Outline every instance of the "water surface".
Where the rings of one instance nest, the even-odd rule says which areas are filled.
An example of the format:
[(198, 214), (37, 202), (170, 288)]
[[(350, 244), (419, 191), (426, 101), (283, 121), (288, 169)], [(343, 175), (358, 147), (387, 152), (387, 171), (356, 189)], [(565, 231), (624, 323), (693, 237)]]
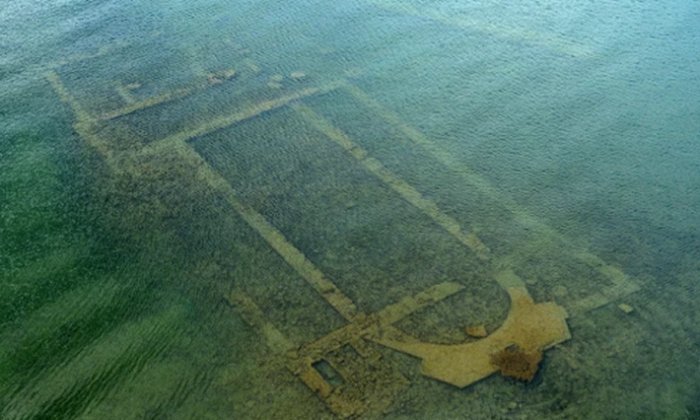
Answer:
[[(285, 352), (343, 327), (358, 312), (370, 314), (442, 282), (457, 282), (465, 290), (403, 318), (394, 325), (424, 341), (451, 343), (469, 341), (463, 327), (483, 324), (490, 333), (505, 320), (510, 302), (494, 277), (507, 270), (520, 278), (536, 302), (554, 301), (567, 309), (572, 339), (546, 351), (538, 374), (530, 384), (495, 375), (461, 390), (420, 375), (419, 360), (367, 341), (386, 383), (357, 391), (358, 416), (368, 418), (700, 418), (700, 305), (700, 163), (700, 7), (690, 1), (566, 3), (360, 0), (347, 2), (291, 1), (64, 1), (20, 0), (2, 5), (0, 17), (0, 418), (116, 418), (332, 418), (339, 415), (295, 376)], [(327, 358), (343, 358), (360, 377), (372, 371), (363, 357), (345, 346)], [(328, 365), (315, 365), (341, 395), (349, 385)]]

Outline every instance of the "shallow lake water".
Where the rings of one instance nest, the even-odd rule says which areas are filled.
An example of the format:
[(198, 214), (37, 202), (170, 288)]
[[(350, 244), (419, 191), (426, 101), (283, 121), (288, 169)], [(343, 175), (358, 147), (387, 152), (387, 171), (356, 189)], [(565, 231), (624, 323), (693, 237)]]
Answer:
[[(0, 4), (0, 419), (264, 419), (359, 418), (418, 419), (700, 419), (700, 4), (691, 1), (475, 2), (423, 0), (291, 1), (215, 1), (19, 0)], [(486, 356), (494, 371), (462, 387), (438, 377), (402, 340), (472, 349), (497, 339), (509, 321), (514, 287), (565, 317), (567, 336), (532, 345), (542, 358), (529, 382), (500, 374), (494, 354)], [(447, 368), (449, 375), (478, 361), (470, 356)], [(513, 350), (524, 342), (504, 340), (499, 346)], [(548, 330), (546, 323), (522, 329)]]

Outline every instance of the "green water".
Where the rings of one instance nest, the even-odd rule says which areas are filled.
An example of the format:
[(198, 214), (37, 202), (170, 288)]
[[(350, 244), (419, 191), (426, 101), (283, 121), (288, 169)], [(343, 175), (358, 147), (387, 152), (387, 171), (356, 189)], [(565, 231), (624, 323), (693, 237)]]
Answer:
[[(518, 276), (536, 302), (554, 301), (567, 310), (571, 339), (545, 351), (537, 376), (528, 384), (496, 374), (461, 389), (421, 375), (420, 360), (375, 343), (368, 333), (318, 359), (346, 361), (352, 374), (344, 378), (328, 364), (313, 364), (336, 391), (358, 403), (355, 418), (520, 419), (691, 419), (700, 417), (700, 257), (700, 105), (699, 5), (690, 1), (570, 3), (365, 0), (333, 3), (310, 0), (150, 2), (19, 0), (0, 8), (0, 419), (284, 419), (335, 418), (344, 414), (308, 388), (290, 366), (295, 350), (347, 325), (355, 310), (369, 315), (440, 283), (455, 282), (465, 289), (400, 319), (392, 325), (424, 341), (450, 344), (475, 341), (463, 328), (482, 324), (492, 333), (506, 320), (509, 295), (494, 279), (505, 271)], [(334, 305), (333, 294), (341, 293), (353, 306)], [(253, 301), (255, 316), (239, 297)], [(366, 385), (352, 391), (355, 379)]]

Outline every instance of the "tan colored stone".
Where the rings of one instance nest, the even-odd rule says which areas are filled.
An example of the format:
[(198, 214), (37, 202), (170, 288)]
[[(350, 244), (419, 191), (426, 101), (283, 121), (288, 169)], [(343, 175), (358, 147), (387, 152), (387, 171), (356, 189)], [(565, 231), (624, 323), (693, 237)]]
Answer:
[(237, 71), (234, 69), (225, 69), (227, 70), (222, 70), (222, 71), (218, 73), (221, 77), (225, 79), (229, 79), (233, 78), (237, 75)]
[(470, 326), (466, 327), (465, 330), (466, 334), (472, 337), (479, 338), (487, 337), (488, 333), (484, 325), (482, 324), (483, 325)]
[(630, 305), (625, 303), (620, 303), (618, 306), (618, 308), (624, 312), (626, 314), (630, 314), (630, 313), (634, 312), (634, 308)]
[(290, 74), (290, 78), (297, 81), (306, 78), (306, 74), (304, 72), (300, 71), (295, 71)]
[(546, 349), (571, 338), (566, 322), (567, 314), (564, 308), (552, 302), (534, 303), (525, 287), (507, 287), (507, 291), (511, 299), (511, 306), (508, 316), (503, 325), (486, 338), (474, 342), (450, 345), (421, 342), (414, 338), (392, 327), (384, 328), (381, 335), (369, 338), (388, 347), (422, 359), (422, 374), (462, 388), (482, 379), (500, 370), (498, 359), (494, 360), (494, 356), (506, 349), (515, 346), (530, 359), (534, 360), (536, 355)]

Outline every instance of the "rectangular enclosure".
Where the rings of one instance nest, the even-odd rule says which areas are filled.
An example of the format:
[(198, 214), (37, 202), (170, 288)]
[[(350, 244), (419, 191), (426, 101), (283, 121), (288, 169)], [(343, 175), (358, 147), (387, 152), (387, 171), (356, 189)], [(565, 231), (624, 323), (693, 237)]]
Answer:
[(164, 162), (179, 161), (195, 187), (212, 193), (228, 212), (220, 231), (222, 246), (245, 225), (252, 269), (260, 274), (232, 280), (231, 291), (224, 296), (244, 320), (258, 330), (279, 362), (322, 398), (330, 409), (340, 415), (381, 412), (408, 383), (404, 368), (382, 358), (388, 351), (372, 341), (377, 328), (399, 328), (429, 342), (456, 343), (476, 341), (465, 332), (464, 326), (480, 324), (495, 331), (506, 318), (509, 306), (505, 283), (496, 281), (497, 273), (509, 272), (525, 286), (536, 302), (555, 300), (575, 317), (638, 290), (626, 275), (545, 224), (460, 160), (447, 145), (428, 137), (343, 73), (334, 78), (295, 73), (283, 78), (241, 54), (231, 53), (219, 69), (187, 69), (172, 86), (150, 86), (135, 73), (127, 81), (117, 66), (113, 84), (82, 91), (72, 81), (76, 74), (99, 74), (99, 80), (109, 79), (109, 54), (63, 66), (47, 76), (57, 93), (74, 110), (77, 132), (100, 153), (112, 171), (139, 174)]

